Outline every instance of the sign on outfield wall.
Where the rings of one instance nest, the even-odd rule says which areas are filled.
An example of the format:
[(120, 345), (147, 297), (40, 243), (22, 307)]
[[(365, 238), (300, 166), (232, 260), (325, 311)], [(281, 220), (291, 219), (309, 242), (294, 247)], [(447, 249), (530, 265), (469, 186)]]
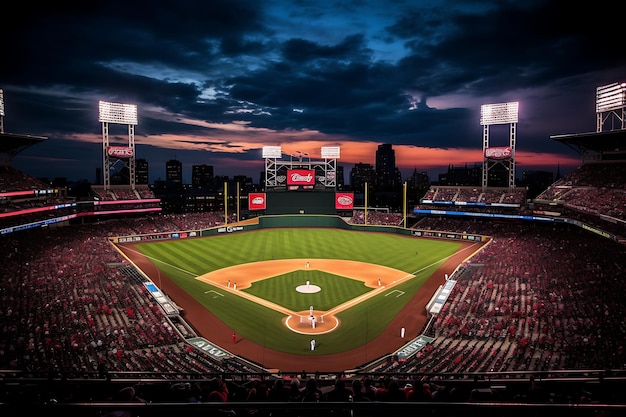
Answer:
[(266, 208), (266, 194), (264, 193), (249, 193), (249, 202), (248, 206), (249, 210), (265, 210)]
[(335, 198), (335, 208), (338, 210), (352, 210), (354, 205), (354, 193), (338, 192)]
[(315, 185), (315, 170), (299, 169), (287, 170), (287, 185)]

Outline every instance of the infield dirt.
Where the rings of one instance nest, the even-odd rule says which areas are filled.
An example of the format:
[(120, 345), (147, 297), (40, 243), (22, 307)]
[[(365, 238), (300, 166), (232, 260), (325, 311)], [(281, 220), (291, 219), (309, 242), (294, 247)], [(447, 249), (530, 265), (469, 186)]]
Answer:
[[(451, 275), (458, 265), (483, 244), (475, 242), (463, 242), (458, 252), (445, 261), (377, 338), (355, 349), (337, 354), (316, 356), (303, 356), (279, 352), (245, 339), (237, 339), (236, 343), (232, 344), (232, 336), (234, 329), (230, 328), (169, 279), (165, 274), (157, 272), (157, 268), (130, 243), (117, 245), (121, 251), (139, 268), (155, 282), (160, 282), (161, 289), (185, 311), (185, 319), (199, 334), (216, 345), (224, 347), (232, 353), (263, 365), (266, 369), (279, 370), (284, 373), (298, 373), (304, 370), (311, 372), (340, 372), (357, 367), (394, 351), (413, 338), (420, 334), (427, 320), (425, 306), (443, 281), (445, 274)], [(389, 271), (379, 271), (374, 274), (370, 268), (378, 265), (368, 264), (367, 278), (363, 275), (362, 280), (369, 286), (376, 288), (379, 274), (383, 285), (389, 285), (407, 273), (389, 268), (379, 267)], [(242, 289), (265, 274), (276, 275), (276, 269), (263, 271), (258, 262), (247, 264), (251, 271), (245, 274), (242, 269), (237, 273), (238, 277), (248, 276), (254, 277), (247, 281), (241, 280), (237, 282), (238, 289)], [(310, 261), (310, 268), (334, 268), (334, 273), (355, 278), (354, 273), (340, 273), (339, 266), (323, 266), (324, 260), (296, 260), (296, 268), (301, 268), (306, 261)], [(312, 331), (321, 332), (328, 331), (335, 321), (329, 317), (313, 329), (308, 323), (296, 325), (308, 332)], [(400, 328), (405, 328), (405, 338), (401, 337)], [(476, 246), (470, 253), (467, 249), (472, 245)], [(315, 316), (326, 312), (315, 311)], [(309, 315), (309, 310), (299, 313)], [(245, 264), (236, 268), (246, 268)], [(219, 282), (226, 287), (226, 282)], [(278, 261), (268, 261), (267, 264)]]

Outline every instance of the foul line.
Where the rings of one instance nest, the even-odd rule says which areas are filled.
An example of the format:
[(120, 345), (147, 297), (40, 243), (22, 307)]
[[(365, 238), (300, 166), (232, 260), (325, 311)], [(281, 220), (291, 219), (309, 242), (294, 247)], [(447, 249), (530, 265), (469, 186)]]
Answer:
[[(287, 320), (292, 316), (303, 317), (291, 310), (262, 298), (260, 298), (246, 292), (235, 290), (227, 287), (226, 290), (234, 294), (241, 296), (264, 306), (275, 310), (287, 315)], [(347, 309), (359, 303), (375, 296), (387, 290), (387, 286), (383, 286), (344, 303), (320, 315), (321, 318)], [(410, 278), (414, 277), (419, 273), (424, 271), (445, 261), (461, 252), (464, 252), (479, 244), (474, 243), (465, 248), (432, 263), (418, 270), (411, 274), (407, 274), (397, 280), (392, 281), (391, 288)], [(196, 275), (191, 272), (150, 256), (144, 254), (131, 248), (127, 247), (127, 251), (136, 253), (156, 262), (166, 265), (198, 279), (201, 275)], [(211, 280), (199, 279), (202, 281), (220, 287), (224, 285)], [(320, 333), (326, 333), (335, 329), (339, 324), (335, 317), (336, 323), (332, 330), (325, 331)], [(384, 296), (391, 295), (393, 292), (402, 292), (397, 290), (393, 290)], [(136, 268), (138, 266), (124, 255)], [(290, 330), (301, 333), (287, 325)], [(402, 296), (404, 293), (397, 296), (396, 298)], [(213, 290), (208, 290), (206, 294)]]
[[(141, 255), (150, 260), (158, 262), (162, 264), (178, 270), (193, 277), (197, 277), (198, 275), (186, 270), (161, 260), (144, 254), (139, 251), (132, 249), (129, 247), (124, 247), (130, 252), (132, 252)], [(136, 264), (133, 262), (134, 266), (141, 270), (141, 268), (138, 268)], [(132, 262), (130, 259), (128, 261)], [(121, 251), (122, 253), (123, 255), (123, 251)], [(119, 252), (119, 247), (118, 250)]]
[[(386, 285), (358, 297), (348, 301), (332, 309), (321, 315), (321, 317), (345, 310), (350, 307), (370, 298), (374, 297), (387, 290)], [(475, 243), (465, 248), (430, 264), (418, 270), (411, 274), (407, 274), (400, 279), (392, 281), (391, 288), (410, 278), (415, 277), (418, 273), (422, 272), (436, 265), (444, 262), (450, 258), (457, 255), (459, 252), (463, 252), (477, 245), (479, 243)]]

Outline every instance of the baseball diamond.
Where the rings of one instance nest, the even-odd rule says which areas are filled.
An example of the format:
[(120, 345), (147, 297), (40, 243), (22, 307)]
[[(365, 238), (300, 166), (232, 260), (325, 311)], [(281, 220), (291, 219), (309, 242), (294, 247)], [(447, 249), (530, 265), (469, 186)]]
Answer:
[[(352, 369), (397, 350), (420, 334), (428, 318), (425, 306), (442, 282), (445, 275), (451, 275), (457, 266), (479, 249), (486, 242), (454, 241), (453, 252), (438, 253), (434, 248), (444, 240), (399, 236), (387, 233), (345, 232), (361, 236), (371, 235), (381, 241), (390, 236), (411, 244), (420, 244), (419, 256), (428, 256), (429, 250), (434, 251), (429, 265), (422, 271), (406, 271), (366, 260), (376, 258), (372, 253), (361, 254), (359, 260), (312, 258), (275, 259), (271, 256), (261, 259), (218, 268), (204, 273), (189, 273), (184, 279), (176, 276), (182, 268), (164, 265), (141, 251), (154, 244), (123, 243), (117, 245), (123, 254), (166, 293), (184, 312), (185, 320), (202, 336), (231, 353), (248, 359), (270, 369), (279, 369), (284, 372), (295, 372), (303, 369), (336, 370)], [(306, 270), (307, 274), (320, 273), (331, 274), (340, 278), (331, 281), (357, 281), (364, 287), (363, 294), (337, 303), (328, 308), (314, 310), (311, 318), (309, 303), (303, 303), (301, 309), (288, 308), (265, 297), (253, 296), (253, 286), (280, 276)], [(244, 306), (241, 314), (233, 297), (249, 304), (263, 305), (265, 310)], [(333, 229), (303, 228), (302, 232), (316, 231), (332, 236)], [(420, 284), (419, 290), (403, 295), (402, 286), (415, 285)], [(258, 231), (238, 233), (248, 235), (245, 239), (255, 241)], [(319, 293), (302, 293), (302, 297), (318, 295), (326, 290), (326, 285), (322, 285)], [(380, 317), (388, 309), (395, 314), (386, 321)], [(298, 284), (284, 290), (295, 293), (298, 285), (307, 286), (302, 279)], [(214, 237), (175, 242), (181, 244), (201, 240), (213, 241)], [(312, 334), (317, 342), (315, 351), (309, 349)], [(172, 260), (186, 251), (177, 246)], [(231, 342), (233, 331), (241, 336), (236, 343)], [(293, 337), (274, 329), (276, 323)], [(342, 321), (342, 314), (348, 314), (351, 325)], [(347, 347), (342, 351), (338, 346), (345, 343)], [(415, 248), (407, 250), (416, 257)], [(286, 351), (282, 345), (289, 346), (293, 351)], [(160, 247), (165, 252), (173, 250)], [(403, 328), (406, 336), (399, 334)]]
[[(312, 260), (297, 259), (267, 261), (233, 266), (208, 273), (197, 278), (202, 281), (215, 285), (224, 285), (222, 277), (227, 276), (238, 276), (236, 290), (226, 282), (225, 290), (253, 300), (257, 303), (280, 312), (287, 316), (282, 322), (292, 331), (303, 334), (321, 334), (336, 330), (340, 324), (337, 314), (373, 296), (382, 291), (386, 291), (407, 279), (413, 278), (414, 275), (395, 269), (379, 265), (346, 260), (316, 259)], [(271, 302), (265, 299), (254, 296), (244, 291), (256, 282), (303, 268), (327, 272), (361, 281), (368, 287), (375, 290), (325, 311), (313, 310), (293, 311)], [(311, 315), (314, 319), (315, 325), (311, 324)], [(378, 286), (378, 280), (386, 284)], [(306, 283), (302, 291), (306, 291)]]

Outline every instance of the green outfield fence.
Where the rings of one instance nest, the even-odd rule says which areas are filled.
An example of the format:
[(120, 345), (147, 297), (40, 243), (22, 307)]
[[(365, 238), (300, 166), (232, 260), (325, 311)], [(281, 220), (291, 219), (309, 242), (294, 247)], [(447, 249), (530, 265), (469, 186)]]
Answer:
[[(390, 233), (396, 233), (406, 235), (411, 235), (412, 230), (394, 226), (374, 225), (361, 225), (349, 224), (342, 217), (331, 215), (304, 215), (269, 215), (258, 217), (258, 224), (251, 224), (243, 226), (246, 230), (253, 230), (266, 228), (299, 227), (332, 228), (355, 231), (383, 232)], [(226, 229), (236, 227), (236, 224), (230, 226), (226, 225), (201, 231), (202, 236), (208, 236), (223, 233)]]

